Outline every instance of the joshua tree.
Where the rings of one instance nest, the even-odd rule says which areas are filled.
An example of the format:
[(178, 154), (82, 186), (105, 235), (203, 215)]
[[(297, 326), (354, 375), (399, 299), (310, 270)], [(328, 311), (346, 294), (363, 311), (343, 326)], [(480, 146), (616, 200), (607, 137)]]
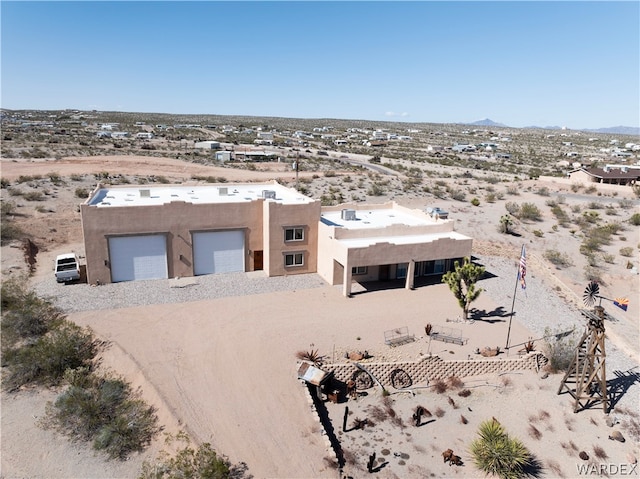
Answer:
[(463, 310), (463, 317), (466, 321), (468, 317), (469, 305), (481, 294), (482, 288), (476, 288), (475, 284), (485, 272), (485, 268), (481, 266), (472, 264), (467, 256), (461, 266), (457, 260), (454, 264), (454, 271), (450, 271), (443, 275), (442, 282), (447, 284), (458, 301), (459, 305)]
[(510, 233), (513, 222), (509, 214), (501, 216), (500, 221), (500, 232), (504, 234), (508, 234)]

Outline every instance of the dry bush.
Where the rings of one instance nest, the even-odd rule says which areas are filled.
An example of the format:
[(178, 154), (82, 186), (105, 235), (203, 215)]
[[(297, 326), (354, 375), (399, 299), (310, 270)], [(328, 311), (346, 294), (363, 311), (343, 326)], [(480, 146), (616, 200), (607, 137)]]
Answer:
[(561, 478), (567, 477), (562, 474), (562, 470), (561, 469), (560, 464), (555, 461), (550, 460), (546, 462), (548, 467), (554, 474), (554, 477)]
[(436, 417), (441, 418), (445, 415), (445, 411), (439, 407), (435, 410), (435, 413)]
[(512, 383), (511, 379), (506, 376), (502, 376), (501, 378), (501, 382), (503, 386), (510, 386)]
[(353, 466), (355, 466), (357, 462), (357, 458), (354, 452), (349, 450), (344, 450), (343, 448), (342, 454), (343, 452), (343, 457), (346, 464)]
[(530, 436), (535, 439), (538, 440), (542, 437), (542, 433), (532, 424), (530, 424), (528, 430)]
[(471, 395), (471, 391), (468, 389), (464, 389), (460, 391), (459, 390), (458, 395), (461, 397), (467, 397)]
[(597, 445), (594, 445), (593, 448), (594, 455), (598, 458), (602, 460), (607, 459), (608, 455), (601, 446)]
[(468, 420), (462, 415), (460, 417), (460, 422), (463, 424), (468, 424)]
[(387, 420), (388, 418), (388, 414), (385, 409), (379, 406), (371, 406), (367, 411), (369, 416), (375, 420), (379, 422), (383, 422)]
[(550, 418), (550, 414), (547, 411), (541, 410), (538, 415), (539, 419), (542, 420), (546, 420)]
[(440, 394), (444, 393), (447, 389), (447, 385), (443, 380), (439, 380), (434, 383), (433, 387), (435, 391), (439, 394)]
[(452, 376), (447, 379), (448, 385), (452, 388), (460, 388), (465, 385), (464, 384), (464, 383), (459, 377), (455, 376)]
[(455, 409), (459, 408), (458, 407), (453, 399), (449, 396), (447, 397), (448, 401), (449, 405), (450, 405)]

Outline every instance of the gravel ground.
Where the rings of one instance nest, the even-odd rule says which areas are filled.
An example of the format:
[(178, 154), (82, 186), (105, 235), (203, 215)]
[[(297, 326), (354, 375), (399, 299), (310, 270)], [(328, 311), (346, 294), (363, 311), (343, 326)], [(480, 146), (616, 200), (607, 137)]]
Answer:
[[(209, 275), (187, 278), (114, 283), (98, 286), (91, 286), (87, 284), (60, 285), (52, 278), (34, 285), (34, 289), (40, 296), (52, 298), (55, 304), (67, 313), (83, 311), (121, 308), (144, 305), (189, 302), (226, 297), (241, 296), (291, 290), (325, 287), (326, 283), (318, 274), (296, 275), (266, 278), (259, 273), (229, 273), (221, 275)], [(527, 279), (527, 288), (524, 292), (518, 284), (514, 309), (515, 320), (521, 322), (535, 335), (534, 340), (549, 332), (556, 333), (575, 329), (575, 340), (579, 339), (585, 328), (586, 320), (575, 306), (562, 299), (529, 268)], [(480, 287), (498, 304), (511, 305), (517, 273), (517, 265), (513, 260), (492, 256), (479, 256), (478, 261), (493, 276), (480, 282)], [(635, 374), (638, 379), (630, 382), (629, 389), (620, 400), (620, 404), (640, 411), (640, 380), (638, 364), (609, 340), (606, 344), (607, 362), (607, 379), (615, 378), (621, 372)], [(503, 313), (510, 313), (510, 308)]]

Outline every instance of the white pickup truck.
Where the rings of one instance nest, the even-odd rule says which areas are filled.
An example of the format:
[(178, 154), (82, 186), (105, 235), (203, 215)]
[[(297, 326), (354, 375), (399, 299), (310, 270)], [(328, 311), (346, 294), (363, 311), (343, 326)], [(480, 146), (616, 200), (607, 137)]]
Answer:
[(80, 266), (78, 258), (75, 253), (69, 253), (65, 254), (57, 255), (55, 262), (55, 275), (57, 283), (65, 283), (78, 280), (80, 277)]

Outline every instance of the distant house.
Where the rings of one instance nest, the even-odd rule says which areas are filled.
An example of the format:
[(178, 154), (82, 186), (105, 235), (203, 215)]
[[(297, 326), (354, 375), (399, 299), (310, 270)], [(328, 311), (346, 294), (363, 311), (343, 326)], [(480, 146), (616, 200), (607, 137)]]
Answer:
[(215, 160), (218, 161), (223, 162), (230, 161), (231, 159), (231, 152), (229, 151), (219, 151), (215, 153)]
[(140, 132), (136, 134), (136, 138), (139, 139), (152, 139), (153, 137), (153, 133), (149, 132)]
[(619, 168), (612, 168), (608, 165), (603, 168), (580, 168), (569, 172), (568, 175), (571, 181), (575, 183), (586, 183), (591, 182), (603, 184), (626, 185), (634, 185), (640, 177), (640, 170), (623, 166)]
[(204, 141), (196, 142), (194, 146), (196, 147), (194, 148), (211, 149), (219, 149), (220, 147), (220, 142), (216, 141), (212, 141), (208, 140), (209, 141)]

